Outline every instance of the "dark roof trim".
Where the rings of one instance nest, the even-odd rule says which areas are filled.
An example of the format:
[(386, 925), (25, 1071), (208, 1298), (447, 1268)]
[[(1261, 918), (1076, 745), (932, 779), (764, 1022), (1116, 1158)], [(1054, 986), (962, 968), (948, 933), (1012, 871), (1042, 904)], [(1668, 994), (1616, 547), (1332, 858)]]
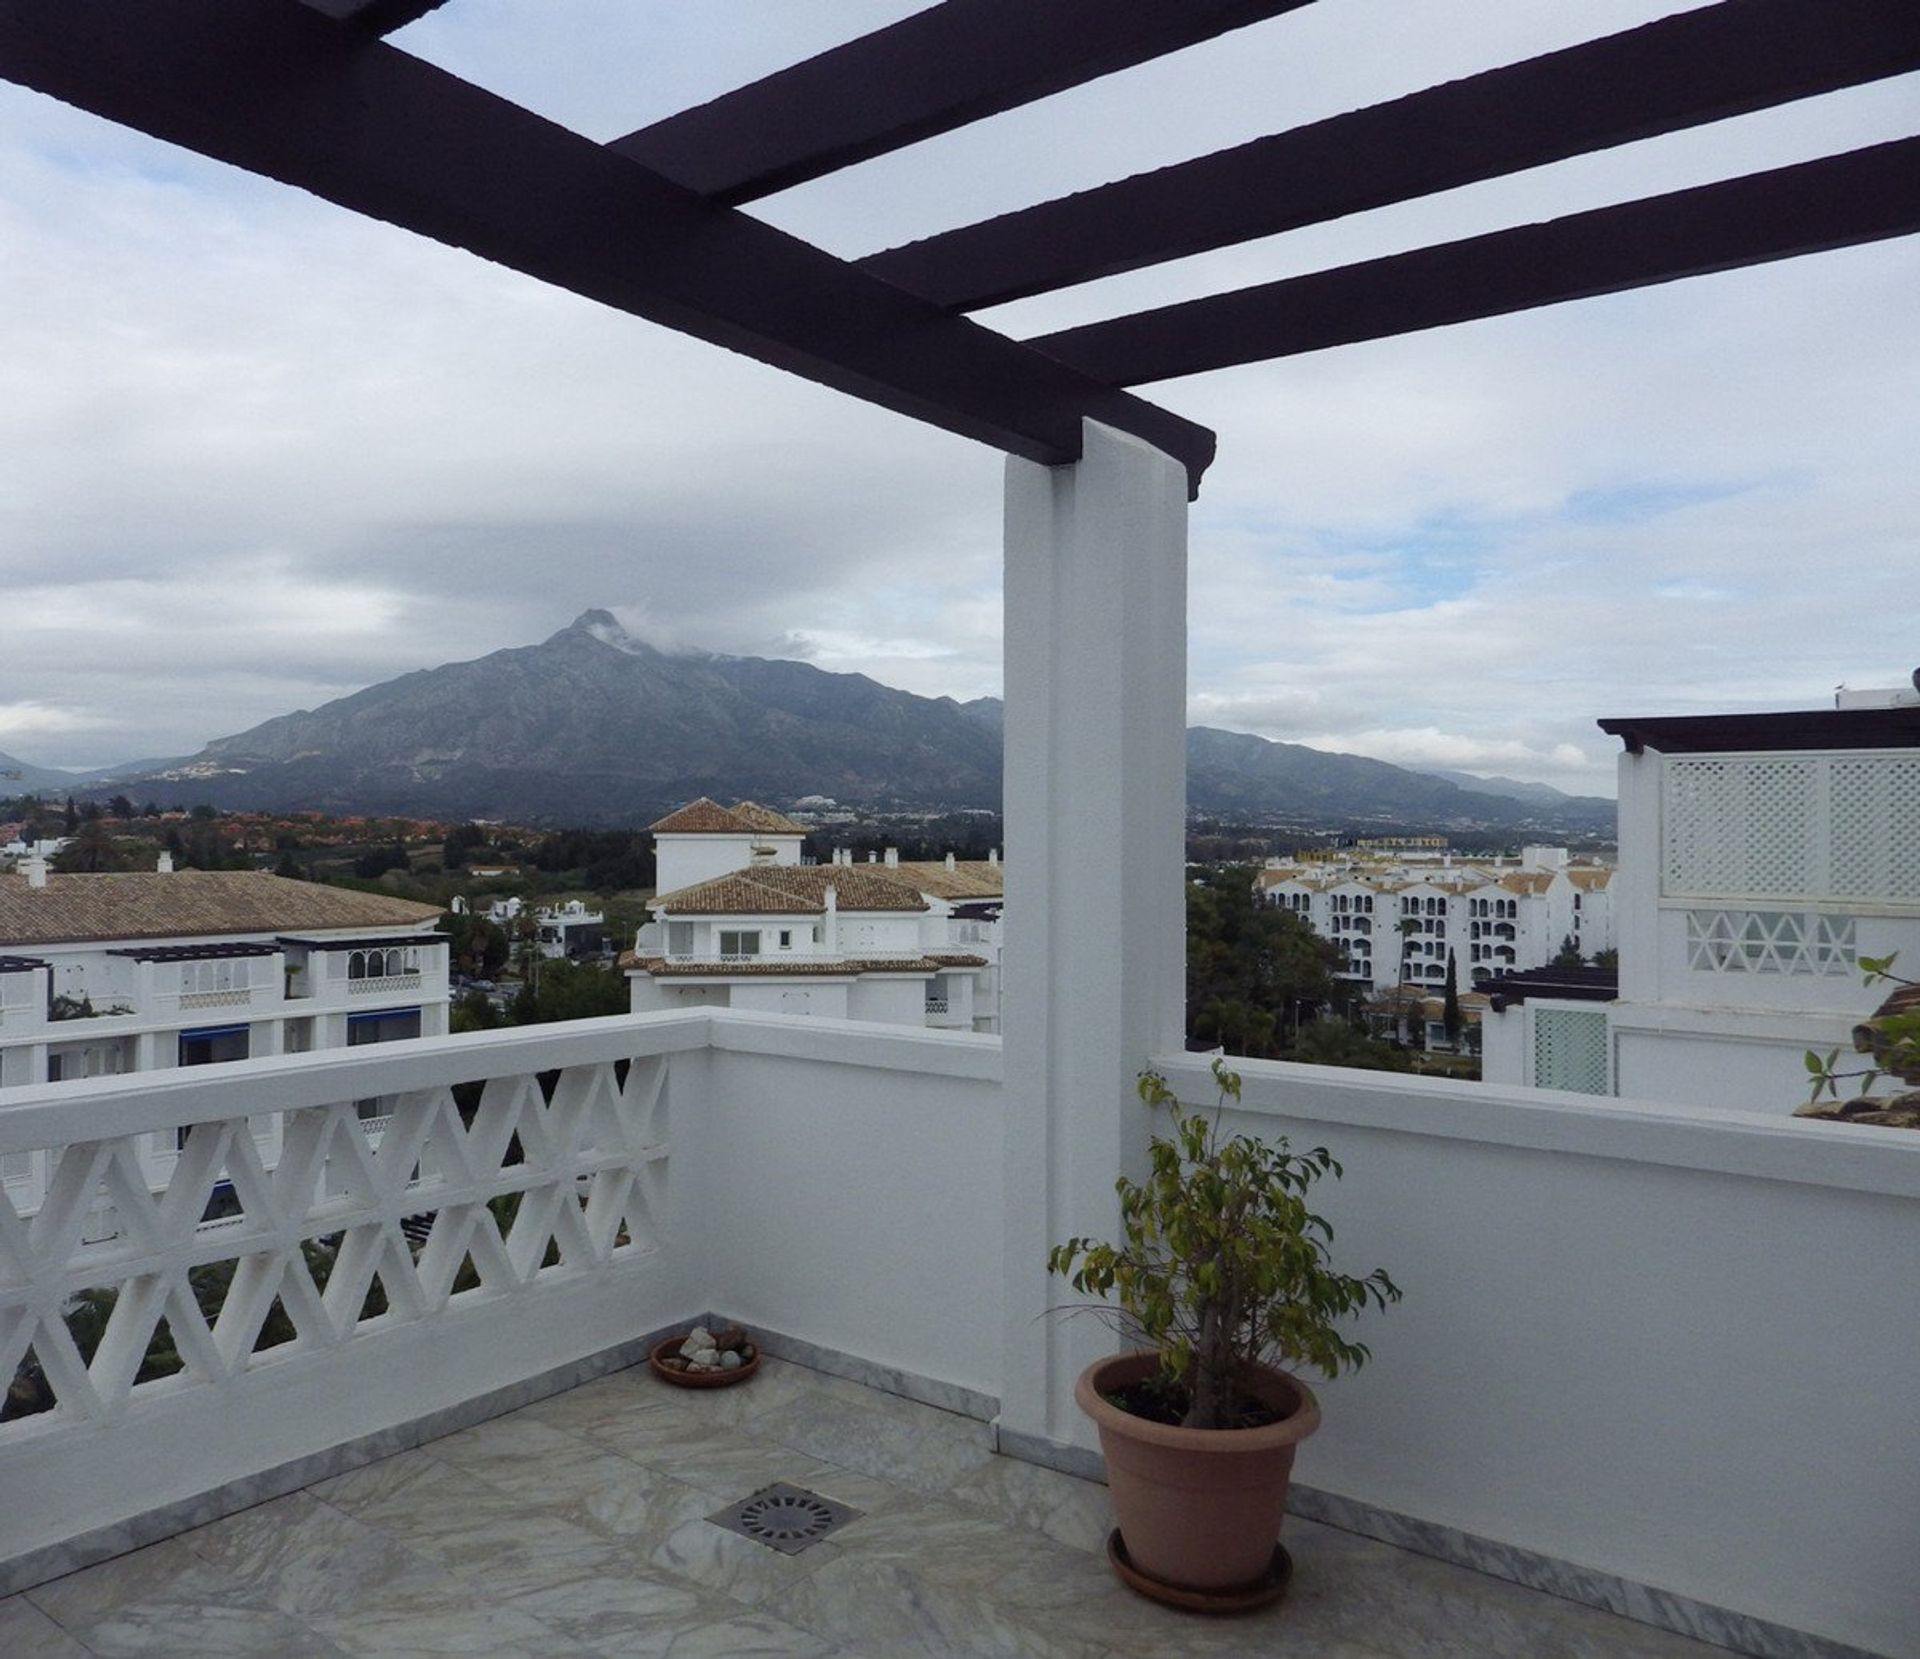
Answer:
[(1548, 967), (1493, 977), (1478, 984), (1475, 989), (1489, 998), (1489, 1007), (1496, 1013), (1533, 999), (1608, 1002), (1617, 1000), (1619, 993), (1617, 969), (1591, 967), (1565, 968)]
[(1920, 705), (1872, 709), (1820, 710), (1751, 714), (1600, 719), (1597, 723), (1604, 732), (1620, 738), (1629, 754), (1639, 754), (1650, 748), (1666, 754), (1791, 750), (1834, 750), (1920, 747)]
[(1037, 0), (948, 0), (732, 92), (613, 141), (610, 147), (715, 202), (738, 205), (1310, 3), (1303, 0)]
[(26, 972), (50, 967), (50, 963), (40, 959), (0, 955), (0, 974)]
[(314, 951), (349, 952), (354, 950), (375, 949), (425, 945), (429, 946), (449, 944), (449, 936), (441, 933), (423, 933), (419, 934), (346, 939), (318, 939), (282, 936), (278, 941), (279, 946), (295, 946)]
[(105, 954), (141, 962), (176, 962), (258, 957), (276, 955), (280, 948), (278, 944), (230, 942), (202, 945), (109, 948)]
[(288, 0), (170, 0), (166, 6), (0, 4), (0, 75), (152, 135), (474, 253), (586, 297), (1044, 465), (1077, 460), (1085, 418), (1128, 432), (1181, 461), (1195, 492), (1216, 448), (1212, 432), (895, 287), (745, 213), (713, 206), (646, 167), (404, 52)]
[(860, 260), (860, 267), (954, 310), (975, 309), (1330, 220), (1622, 144), (1920, 68), (1920, 9), (1909, 0), (1727, 0), (1614, 35), (931, 237)]
[(1169, 306), (1037, 337), (1028, 343), (1110, 385), (1136, 385), (1541, 307), (1920, 231), (1920, 138), (1908, 138), (1835, 156)]

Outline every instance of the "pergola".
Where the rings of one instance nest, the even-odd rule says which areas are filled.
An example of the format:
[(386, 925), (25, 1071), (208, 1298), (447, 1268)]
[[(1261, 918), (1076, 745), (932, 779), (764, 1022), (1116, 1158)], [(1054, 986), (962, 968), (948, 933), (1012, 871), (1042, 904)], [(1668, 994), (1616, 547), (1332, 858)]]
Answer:
[(1116, 1106), (1145, 1055), (1180, 1045), (1186, 506), (1215, 452), (1212, 433), (1128, 390), (1146, 383), (1920, 231), (1920, 136), (1016, 341), (968, 317), (974, 310), (1920, 69), (1920, 7), (1911, 0), (1732, 0), (849, 261), (756, 219), (756, 199), (1310, 3), (1306, 0), (950, 0), (727, 95), (603, 145), (423, 61), (385, 39), (443, 0), (0, 0), (0, 75), (113, 120), (1005, 451), (1008, 462), (1006, 603), (1008, 919), (1005, 1032), (1007, 1221), (1003, 1434), (1057, 1442), (1074, 1436), (1066, 1385), (1086, 1343), (1061, 1323), (1039, 1338), (1048, 1242), (1110, 1225), (1114, 1171), (1138, 1168), (1142, 1127)]

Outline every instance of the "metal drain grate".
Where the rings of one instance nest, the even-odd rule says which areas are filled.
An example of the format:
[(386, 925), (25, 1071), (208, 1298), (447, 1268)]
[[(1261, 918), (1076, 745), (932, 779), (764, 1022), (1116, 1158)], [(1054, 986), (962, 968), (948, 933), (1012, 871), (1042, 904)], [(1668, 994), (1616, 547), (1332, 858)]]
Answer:
[(708, 1517), (709, 1522), (786, 1554), (797, 1554), (857, 1517), (863, 1512), (782, 1481), (769, 1486)]

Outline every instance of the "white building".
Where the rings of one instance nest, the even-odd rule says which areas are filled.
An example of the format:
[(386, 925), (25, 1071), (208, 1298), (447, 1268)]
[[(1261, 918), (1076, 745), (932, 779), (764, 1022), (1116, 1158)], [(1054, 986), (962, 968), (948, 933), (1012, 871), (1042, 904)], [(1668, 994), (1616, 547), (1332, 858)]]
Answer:
[[(573, 898), (557, 905), (538, 907), (529, 912), (521, 896), (493, 897), (477, 915), (510, 932), (524, 914), (532, 917), (534, 950), (545, 960), (575, 958), (597, 952), (603, 948), (605, 913), (589, 909), (583, 901)], [(469, 913), (470, 907), (466, 897), (456, 895), (450, 905), (455, 914)]]
[(664, 894), (756, 865), (800, 866), (806, 828), (790, 819), (748, 800), (727, 808), (704, 796), (651, 825), (656, 851), (656, 890)]
[(1265, 902), (1287, 907), (1342, 950), (1337, 976), (1370, 995), (1405, 985), (1424, 990), (1444, 986), (1449, 952), (1455, 960), (1458, 989), (1466, 992), (1497, 974), (1547, 963), (1570, 941), (1585, 956), (1615, 948), (1611, 892), (1612, 870), (1596, 863), (1574, 863), (1564, 847), (1527, 846), (1517, 858), (1462, 858), (1421, 847), (1410, 853), (1361, 850), (1328, 858), (1272, 862), (1256, 876), (1256, 889)]
[(641, 930), (635, 951), (625, 958), (635, 1012), (702, 1006), (744, 1009), (961, 1030), (976, 1030), (976, 989), (997, 963), (977, 949), (954, 949), (954, 928), (989, 925), (955, 916), (965, 903), (923, 894), (893, 870), (864, 865), (797, 866), (768, 864), (739, 870), (659, 896), (651, 902), (656, 920)]
[[(445, 1034), (449, 999), (445, 938), (432, 930), (440, 912), (411, 901), (249, 872), (174, 871), (163, 854), (158, 872), (52, 875), (38, 859), (0, 878), (0, 1090)], [(21, 1214), (37, 1210), (44, 1197), (44, 1167), (21, 1154), (5, 1170), (6, 1195)], [(153, 1190), (165, 1188), (179, 1146), (158, 1135), (143, 1145), (142, 1162)], [(259, 1147), (269, 1167), (278, 1153), (276, 1128)], [(368, 1101), (370, 1122), (383, 1116), (378, 1101)]]
[(1485, 1031), (1485, 1076), (1500, 1081), (1686, 1104), (1787, 1112), (1808, 1097), (1805, 1051), (1851, 1050), (1851, 1028), (1879, 1003), (1884, 989), (1863, 989), (1859, 960), (1898, 953), (1907, 967), (1920, 962), (1920, 696), (1888, 692), (1877, 705), (1791, 713), (1601, 721), (1627, 745), (1620, 761), (1619, 973), (1616, 998), (1603, 986), (1576, 987), (1572, 995), (1528, 983), (1497, 994)]

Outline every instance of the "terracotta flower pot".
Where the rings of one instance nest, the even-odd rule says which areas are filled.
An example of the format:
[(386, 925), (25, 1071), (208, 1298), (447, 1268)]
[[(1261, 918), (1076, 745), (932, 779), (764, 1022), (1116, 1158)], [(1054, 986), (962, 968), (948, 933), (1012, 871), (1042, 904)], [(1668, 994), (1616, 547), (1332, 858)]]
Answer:
[(1319, 1407), (1310, 1389), (1290, 1375), (1261, 1367), (1241, 1378), (1248, 1393), (1286, 1416), (1271, 1425), (1245, 1429), (1201, 1430), (1157, 1423), (1122, 1411), (1102, 1397), (1148, 1378), (1159, 1366), (1151, 1350), (1110, 1357), (1089, 1367), (1076, 1382), (1076, 1401), (1098, 1427), (1115, 1515), (1127, 1555), (1138, 1572), (1171, 1588), (1204, 1592), (1233, 1592), (1258, 1583), (1271, 1568), (1282, 1521), (1295, 1449), (1320, 1423)]

